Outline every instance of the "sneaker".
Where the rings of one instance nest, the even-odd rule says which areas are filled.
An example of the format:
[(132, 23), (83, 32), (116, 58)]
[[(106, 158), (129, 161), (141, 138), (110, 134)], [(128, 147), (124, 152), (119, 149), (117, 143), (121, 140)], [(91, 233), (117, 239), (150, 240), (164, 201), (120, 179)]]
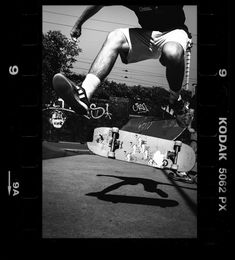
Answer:
[(174, 112), (173, 114), (175, 117), (179, 126), (183, 128), (189, 127), (192, 122), (193, 118), (193, 116), (191, 112), (190, 109), (187, 108), (186, 104), (182, 99), (180, 95), (178, 95), (170, 94), (170, 95), (169, 99), (170, 107)]
[(53, 78), (53, 86), (55, 91), (57, 95), (63, 99), (67, 105), (68, 105), (77, 113), (81, 115), (84, 115), (89, 116), (89, 102), (86, 93), (85, 89), (81, 86), (76, 85), (75, 83), (70, 80), (60, 73), (57, 73)]
[(194, 179), (191, 177), (185, 172), (172, 171), (168, 173), (168, 178), (170, 178), (174, 180), (183, 182), (192, 184), (195, 183)]
[(191, 128), (190, 127), (193, 120), (193, 117), (191, 113), (189, 112), (191, 111), (187, 111), (183, 114), (180, 114), (176, 115), (178, 114), (175, 115), (176, 119), (177, 122), (180, 127), (185, 128), (189, 128), (191, 131)]
[(171, 109), (173, 109), (175, 115), (180, 115), (184, 114), (184, 110), (185, 106), (184, 102), (181, 97), (181, 95), (174, 94), (170, 93), (169, 100), (169, 104)]

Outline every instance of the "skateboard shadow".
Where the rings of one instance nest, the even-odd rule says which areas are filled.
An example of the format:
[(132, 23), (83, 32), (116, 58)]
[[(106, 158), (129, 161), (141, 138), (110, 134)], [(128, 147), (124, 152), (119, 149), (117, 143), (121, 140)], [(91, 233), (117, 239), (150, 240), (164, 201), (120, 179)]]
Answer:
[(134, 196), (107, 194), (107, 193), (117, 189), (125, 185), (133, 185), (142, 184), (144, 188), (144, 190), (151, 193), (155, 193), (161, 197), (163, 198), (167, 198), (168, 194), (162, 190), (156, 187), (160, 184), (165, 184), (163, 183), (157, 182), (153, 180), (141, 178), (130, 177), (126, 177), (110, 175), (104, 175), (100, 174), (96, 176), (98, 176), (111, 177), (121, 179), (121, 182), (116, 183), (106, 188), (99, 192), (94, 192), (86, 194), (88, 196), (92, 196), (96, 197), (101, 200), (107, 201), (115, 203), (127, 203), (132, 204), (149, 205), (163, 207), (172, 207), (180, 205), (177, 201), (168, 199), (151, 198), (145, 197)]

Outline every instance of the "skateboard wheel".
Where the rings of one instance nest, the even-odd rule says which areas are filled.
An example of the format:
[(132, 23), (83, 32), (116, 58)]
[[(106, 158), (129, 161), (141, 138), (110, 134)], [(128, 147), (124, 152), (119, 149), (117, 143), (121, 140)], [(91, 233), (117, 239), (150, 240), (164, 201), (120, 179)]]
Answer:
[(165, 158), (163, 161), (163, 167), (166, 167), (168, 164), (168, 162)]
[(110, 158), (114, 159), (115, 157), (115, 153), (110, 151), (108, 153), (108, 158)]
[(113, 127), (112, 130), (113, 133), (119, 133), (119, 128), (115, 127)]
[(182, 142), (180, 141), (175, 141), (175, 146), (181, 147), (182, 146)]
[(178, 165), (176, 164), (172, 164), (171, 169), (177, 171), (178, 169)]

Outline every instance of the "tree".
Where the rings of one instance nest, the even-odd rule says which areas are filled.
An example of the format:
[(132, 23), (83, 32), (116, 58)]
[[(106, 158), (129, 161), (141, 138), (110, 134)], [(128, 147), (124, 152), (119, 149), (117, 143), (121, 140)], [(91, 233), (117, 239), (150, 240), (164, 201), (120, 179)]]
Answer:
[(183, 99), (184, 100), (190, 102), (192, 98), (192, 92), (189, 90), (181, 89), (181, 92), (180, 93)]
[(52, 79), (54, 74), (61, 72), (67, 75), (71, 74), (71, 70), (70, 70), (73, 66), (73, 64), (76, 60), (76, 56), (78, 56), (81, 50), (74, 41), (70, 40), (59, 31), (50, 31), (45, 34), (43, 34), (42, 39), (42, 83), (43, 101), (42, 99), (43, 104), (53, 102), (58, 98), (55, 93), (52, 87)]

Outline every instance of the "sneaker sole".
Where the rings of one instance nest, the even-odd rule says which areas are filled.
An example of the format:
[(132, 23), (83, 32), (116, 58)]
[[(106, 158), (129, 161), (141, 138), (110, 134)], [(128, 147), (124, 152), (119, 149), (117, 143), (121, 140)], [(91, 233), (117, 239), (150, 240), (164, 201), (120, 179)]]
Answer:
[(75, 86), (72, 85), (75, 83), (73, 83), (66, 78), (66, 77), (59, 73), (53, 77), (53, 86), (55, 91), (57, 95), (63, 99), (67, 105), (71, 106), (74, 111), (79, 114), (85, 115), (88, 111), (88, 107), (82, 102), (79, 99), (76, 95), (76, 91)]
[(174, 172), (173, 174), (172, 172), (168, 174), (168, 178), (172, 179), (176, 181), (184, 182), (185, 183), (194, 184), (194, 181), (191, 177), (187, 176), (189, 178), (187, 179), (183, 177), (177, 176)]

